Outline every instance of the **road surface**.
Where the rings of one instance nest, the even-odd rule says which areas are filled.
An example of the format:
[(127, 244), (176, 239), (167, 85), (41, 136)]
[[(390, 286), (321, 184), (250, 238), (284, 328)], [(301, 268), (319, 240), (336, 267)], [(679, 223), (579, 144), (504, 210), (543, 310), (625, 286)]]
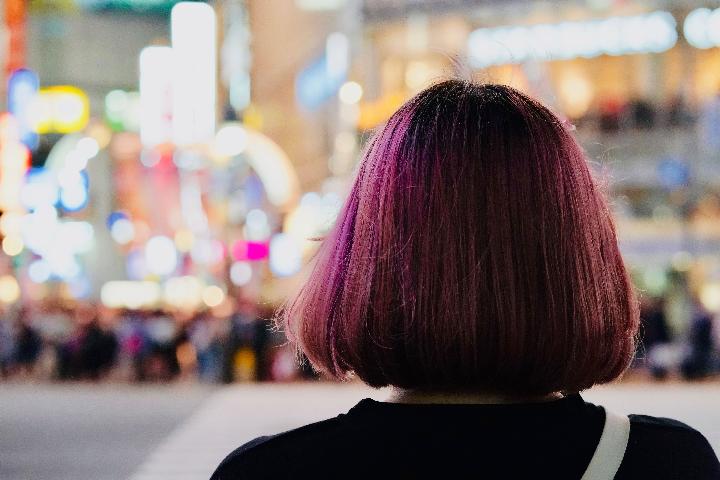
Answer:
[[(346, 411), (360, 399), (367, 396), (383, 400), (388, 391), (372, 391), (360, 385), (316, 384), (286, 385), (237, 385), (226, 387), (183, 386), (41, 385), (0, 385), (0, 477), (4, 480), (120, 480), (185, 480), (206, 479), (218, 462), (234, 447), (262, 434), (275, 433)], [(674, 417), (698, 429), (708, 437), (716, 450), (720, 453), (720, 384), (653, 384), (630, 383), (598, 388), (584, 394), (585, 399), (603, 404), (616, 411)]]

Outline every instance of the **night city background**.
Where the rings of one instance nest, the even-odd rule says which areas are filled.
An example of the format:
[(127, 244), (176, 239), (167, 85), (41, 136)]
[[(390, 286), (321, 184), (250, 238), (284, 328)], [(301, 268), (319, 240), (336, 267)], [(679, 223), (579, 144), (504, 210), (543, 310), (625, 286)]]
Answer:
[(384, 397), (358, 383), (340, 385), (317, 377), (271, 325), (272, 312), (299, 286), (319, 238), (330, 228), (346, 195), (365, 140), (405, 101), (433, 82), (453, 76), (509, 84), (538, 97), (571, 124), (610, 197), (622, 250), (642, 299), (642, 343), (630, 372), (618, 383), (589, 391), (587, 396), (619, 410), (677, 417), (701, 431), (720, 453), (720, 25), (720, 1), (606, 0), (517, 1), (483, 0), (221, 0), (206, 2), (163, 0), (0, 0), (0, 479), (118, 479), (205, 478), (230, 449), (258, 435), (282, 431), (344, 411), (364, 396)]

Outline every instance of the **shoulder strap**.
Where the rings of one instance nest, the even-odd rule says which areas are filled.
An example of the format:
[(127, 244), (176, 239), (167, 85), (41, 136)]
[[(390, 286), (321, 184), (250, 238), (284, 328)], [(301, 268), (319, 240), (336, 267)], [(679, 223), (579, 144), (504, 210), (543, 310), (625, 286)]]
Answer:
[(605, 409), (605, 424), (600, 439), (593, 456), (581, 480), (612, 480), (619, 468), (624, 456), (628, 443), (630, 431), (630, 422), (628, 417), (624, 415), (619, 415)]

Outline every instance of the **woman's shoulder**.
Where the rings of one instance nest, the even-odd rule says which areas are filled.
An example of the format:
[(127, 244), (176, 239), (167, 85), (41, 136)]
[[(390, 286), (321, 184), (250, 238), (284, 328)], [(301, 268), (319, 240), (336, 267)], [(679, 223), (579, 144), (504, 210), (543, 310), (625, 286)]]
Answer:
[(630, 415), (631, 429), (626, 455), (617, 478), (644, 478), (677, 479), (686, 478), (714, 480), (720, 480), (720, 464), (714, 451), (708, 440), (695, 428), (675, 419), (645, 415)]
[(694, 444), (701, 444), (712, 450), (708, 441), (698, 430), (676, 419), (639, 414), (631, 414), (629, 417), (631, 425), (631, 443), (645, 441), (657, 446), (663, 444), (666, 440), (674, 443), (681, 440), (690, 442)]
[(245, 478), (279, 478), (291, 476), (292, 472), (301, 463), (316, 452), (319, 444), (331, 445), (338, 440), (338, 436), (343, 430), (343, 414), (336, 417), (310, 424), (275, 435), (258, 437), (242, 445), (230, 453), (221, 463), (212, 476), (210, 480), (233, 480)]

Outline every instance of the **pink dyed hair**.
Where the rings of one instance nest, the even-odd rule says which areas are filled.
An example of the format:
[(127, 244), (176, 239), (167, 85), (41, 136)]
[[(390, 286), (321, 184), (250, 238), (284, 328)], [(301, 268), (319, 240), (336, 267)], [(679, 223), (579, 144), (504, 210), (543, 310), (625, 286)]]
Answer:
[(580, 390), (615, 379), (626, 369), (634, 351), (639, 316), (636, 299), (617, 245), (615, 229), (607, 203), (591, 175), (582, 150), (560, 120), (542, 104), (511, 87), (451, 80), (429, 87), (402, 106), (369, 143), (350, 194), (331, 233), (323, 240), (308, 282), (280, 312), (278, 318), (290, 340), (298, 345), (318, 370), (340, 379), (354, 373), (369, 385), (422, 389), (467, 389), (511, 393), (539, 393)]

